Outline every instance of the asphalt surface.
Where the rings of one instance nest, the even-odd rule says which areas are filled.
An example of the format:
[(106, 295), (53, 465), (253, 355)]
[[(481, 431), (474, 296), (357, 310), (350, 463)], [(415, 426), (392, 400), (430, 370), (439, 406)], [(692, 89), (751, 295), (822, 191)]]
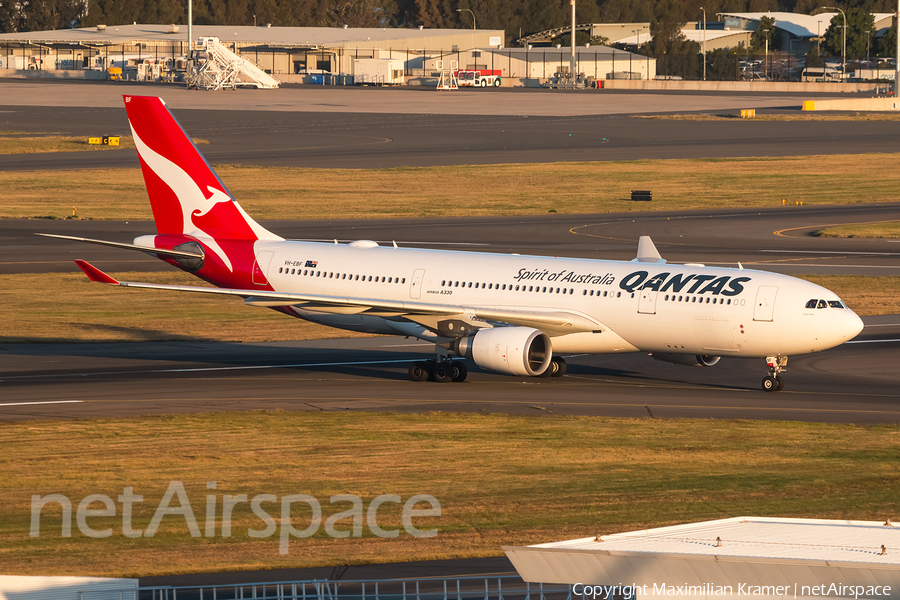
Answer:
[[(465, 385), (416, 384), (407, 380), (406, 365), (430, 354), (431, 345), (398, 337), (259, 344), (207, 343), (200, 341), (122, 344), (5, 344), (0, 347), (0, 390), (4, 399), (0, 419), (68, 418), (263, 409), (314, 410), (471, 411), (671, 418), (736, 418), (867, 423), (900, 422), (900, 378), (893, 365), (900, 345), (900, 316), (866, 318), (867, 328), (856, 342), (819, 354), (791, 358), (785, 392), (767, 395), (758, 389), (765, 368), (760, 360), (725, 359), (709, 370), (656, 362), (644, 355), (569, 357), (569, 375), (560, 379), (520, 379), (473, 370)], [(588, 215), (369, 221), (273, 222), (264, 225), (289, 238), (323, 240), (375, 239), (383, 243), (474, 251), (516, 252), (628, 260), (634, 257), (638, 235), (651, 234), (663, 256), (672, 261), (735, 265), (792, 273), (897, 275), (900, 246), (888, 240), (818, 238), (808, 234), (820, 226), (895, 218), (900, 204), (771, 208), (766, 210)], [(137, 271), (170, 268), (144, 255), (34, 236), (35, 231), (127, 241), (135, 235), (153, 231), (152, 224), (81, 221), (0, 220), (1, 273), (75, 271), (72, 258), (86, 258), (104, 269)]]
[[(672, 262), (693, 262), (730, 266), (741, 262), (744, 266), (786, 273), (900, 275), (900, 244), (893, 240), (818, 238), (810, 234), (823, 226), (898, 219), (900, 203), (800, 206), (776, 206), (764, 209), (506, 217), (442, 218), (396, 220), (342, 220), (264, 221), (263, 226), (288, 239), (346, 242), (361, 239), (417, 247), (621, 260), (634, 259), (638, 236), (650, 235), (663, 256)], [(99, 267), (111, 271), (146, 271), (171, 269), (168, 265), (139, 253), (35, 236), (39, 232), (130, 243), (137, 236), (156, 232), (152, 222), (53, 220), (0, 220), (0, 273), (77, 272), (73, 259), (95, 261)]]
[[(824, 95), (593, 91), (565, 92), (517, 89), (460, 91), (449, 94), (417, 89), (348, 89), (312, 86), (279, 90), (220, 93), (189, 92), (180, 87), (11, 81), (1, 82), (0, 129), (81, 136), (130, 135), (121, 93), (162, 95), (190, 136), (211, 142), (201, 148), (210, 163), (305, 167), (360, 168), (473, 164), (528, 163), (718, 157), (780, 156), (900, 151), (900, 121), (755, 121), (736, 118), (725, 121), (693, 121), (637, 118), (633, 116), (674, 113), (739, 114), (740, 108), (757, 108), (760, 114), (768, 111), (798, 113), (803, 100)], [(71, 152), (46, 155), (0, 155), (0, 171), (137, 167), (136, 153), (126, 150), (110, 150), (99, 152)]]
[[(0, 342), (0, 421), (284, 408), (289, 410), (460, 411), (623, 416), (641, 418), (736, 418), (865, 423), (900, 423), (900, 374), (895, 367), (900, 344), (900, 315), (865, 318), (866, 328), (856, 340), (824, 353), (790, 358), (784, 392), (766, 395), (758, 387), (765, 370), (761, 360), (724, 359), (710, 370), (660, 363), (644, 355), (569, 357), (569, 375), (559, 379), (516, 379), (474, 369), (463, 384), (412, 383), (405, 378), (406, 363), (427, 356), (431, 346), (399, 337), (258, 344), (229, 344), (195, 341), (137, 344), (11, 344)], [(203, 150), (210, 162), (325, 167), (386, 167), (416, 165), (850, 153), (900, 151), (900, 124), (893, 122), (672, 121), (629, 118), (632, 113), (700, 112), (727, 113), (746, 108), (796, 111), (805, 96), (771, 94), (641, 93), (462, 92), (451, 96), (423, 90), (288, 89), (262, 93), (202, 94), (178, 88), (1, 81), (0, 129), (82, 135), (128, 133), (120, 93), (161, 94), (191, 135), (211, 141)], [(687, 214), (593, 215), (399, 221), (316, 221), (264, 223), (275, 232), (293, 239), (372, 239), (414, 246), (619, 259), (633, 258), (638, 235), (652, 235), (664, 257), (674, 262), (735, 263), (787, 273), (897, 275), (899, 247), (890, 241), (818, 239), (807, 234), (822, 225), (897, 219), (899, 204), (840, 207), (776, 207), (759, 211), (719, 211)], [(169, 268), (151, 259), (98, 247), (35, 237), (42, 232), (126, 241), (154, 230), (151, 223), (0, 220), (0, 274), (73, 271), (72, 258), (86, 258), (104, 269), (146, 271)], [(353, 567), (348, 572), (293, 570), (142, 579), (142, 585), (228, 583), (333, 577), (356, 579), (408, 576), (444, 576), (509, 571), (506, 558)], [(132, 151), (0, 157), (0, 170), (99, 168), (138, 165)]]

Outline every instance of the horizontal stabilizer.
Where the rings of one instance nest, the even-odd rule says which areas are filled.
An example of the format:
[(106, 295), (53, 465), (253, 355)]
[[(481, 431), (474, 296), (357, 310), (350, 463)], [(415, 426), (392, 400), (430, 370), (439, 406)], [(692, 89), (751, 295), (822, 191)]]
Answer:
[(37, 233), (39, 236), (70, 240), (124, 249), (129, 249), (159, 256), (193, 258), (197, 258), (204, 259), (204, 254), (198, 253), (154, 248), (130, 244), (85, 238), (50, 234)]
[(84, 273), (88, 276), (91, 281), (113, 285), (119, 285), (118, 281), (84, 260), (76, 259), (75, 262)]
[(631, 261), (634, 262), (661, 264), (665, 264), (666, 260), (662, 258), (651, 239), (649, 236), (640, 236), (638, 246), (637, 257)]

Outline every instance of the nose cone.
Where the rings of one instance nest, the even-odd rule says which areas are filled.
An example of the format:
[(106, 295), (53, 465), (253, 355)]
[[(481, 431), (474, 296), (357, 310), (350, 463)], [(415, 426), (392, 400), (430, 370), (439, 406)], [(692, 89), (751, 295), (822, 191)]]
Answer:
[(846, 340), (850, 340), (857, 336), (864, 328), (864, 324), (860, 317), (854, 312), (848, 309), (841, 315), (840, 328), (841, 336)]

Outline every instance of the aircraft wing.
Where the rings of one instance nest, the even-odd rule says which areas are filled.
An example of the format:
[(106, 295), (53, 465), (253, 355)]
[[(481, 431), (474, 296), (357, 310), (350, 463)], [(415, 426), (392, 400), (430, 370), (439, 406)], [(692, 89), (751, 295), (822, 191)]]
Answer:
[(91, 281), (115, 286), (224, 295), (242, 297), (247, 305), (272, 307), (277, 306), (291, 306), (314, 311), (347, 314), (374, 314), (387, 317), (403, 317), (442, 334), (453, 336), (442, 324), (452, 321), (465, 321), (474, 327), (486, 327), (491, 322), (537, 328), (552, 336), (583, 332), (599, 332), (606, 329), (600, 323), (584, 315), (572, 311), (527, 309), (508, 309), (500, 307), (483, 307), (417, 302), (403, 302), (380, 299), (352, 298), (311, 294), (286, 293), (273, 291), (158, 284), (119, 281), (84, 260), (75, 260), (76, 263)]

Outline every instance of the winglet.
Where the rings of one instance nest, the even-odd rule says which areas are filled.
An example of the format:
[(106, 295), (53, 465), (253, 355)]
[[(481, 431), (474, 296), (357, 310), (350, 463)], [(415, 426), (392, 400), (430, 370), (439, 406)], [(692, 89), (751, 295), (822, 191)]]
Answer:
[(76, 259), (75, 262), (84, 273), (88, 276), (91, 281), (113, 285), (119, 285), (119, 282), (110, 276), (103, 272), (84, 260)]
[(638, 246), (637, 256), (632, 262), (652, 263), (661, 264), (665, 264), (666, 260), (662, 258), (649, 236), (640, 236)]

